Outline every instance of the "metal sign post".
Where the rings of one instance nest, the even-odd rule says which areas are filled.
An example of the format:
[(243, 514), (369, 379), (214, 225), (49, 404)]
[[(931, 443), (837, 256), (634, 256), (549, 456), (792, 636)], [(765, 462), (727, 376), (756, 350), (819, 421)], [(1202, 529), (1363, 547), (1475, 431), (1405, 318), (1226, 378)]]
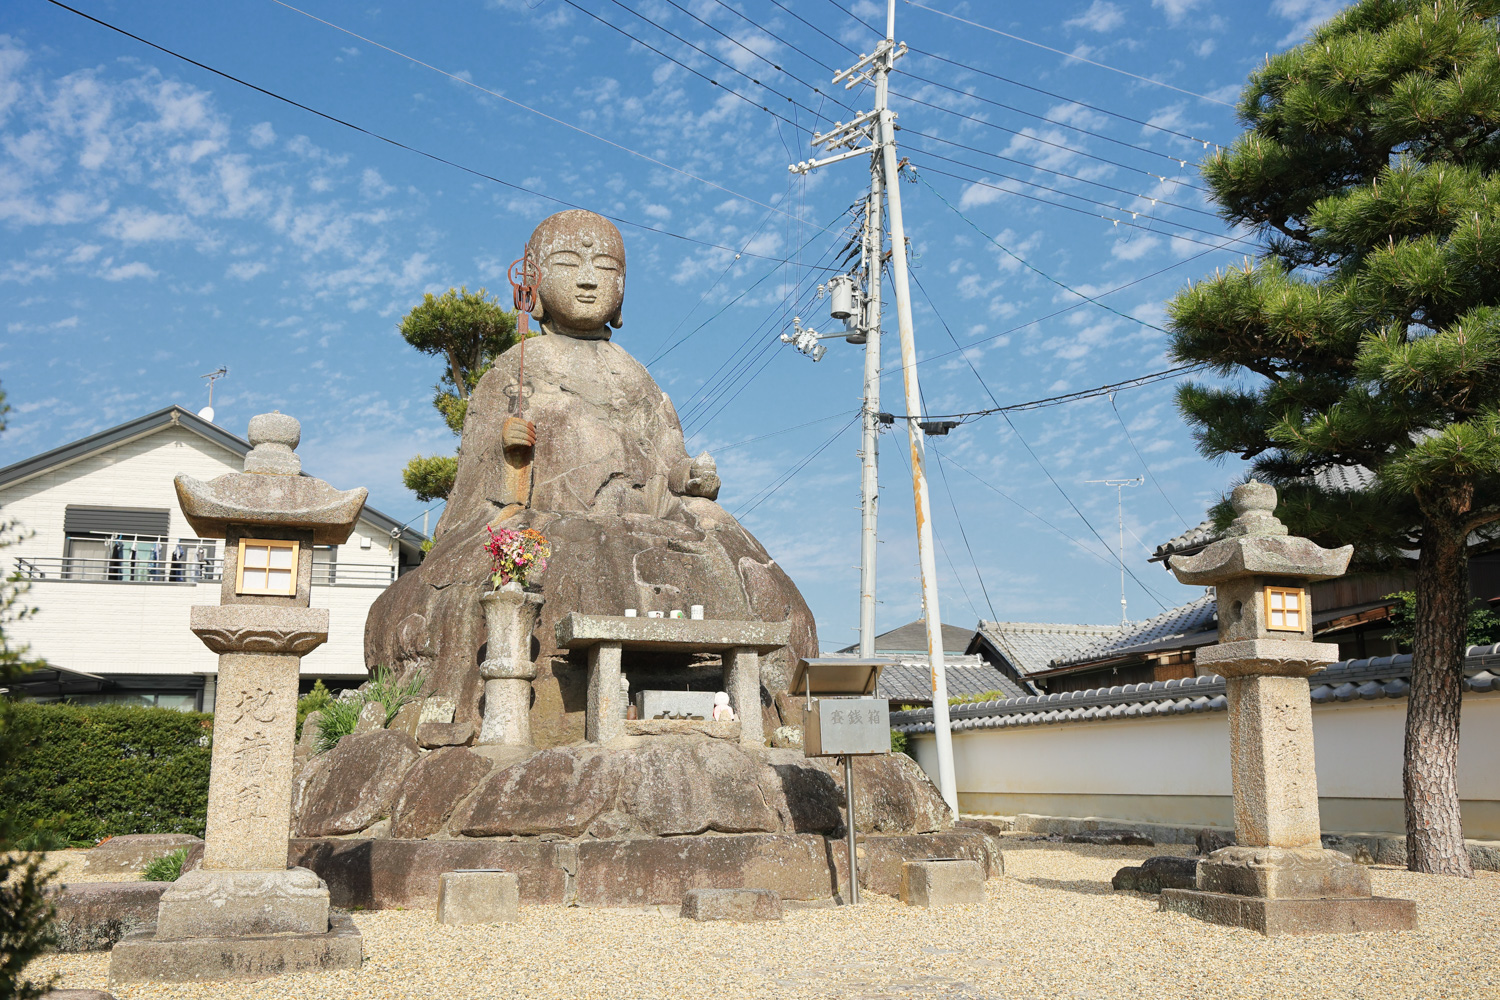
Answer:
[[(850, 887), (849, 905), (858, 904), (858, 875), (853, 766), (852, 756), (890, 753), (889, 701), (874, 697), (881, 669), (892, 661), (872, 658), (827, 657), (800, 660), (794, 672), (788, 693), (804, 695), (806, 699), (803, 721), (805, 757), (840, 756), (844, 758), (846, 810), (846, 836)], [(814, 692), (825, 697), (813, 700)]]

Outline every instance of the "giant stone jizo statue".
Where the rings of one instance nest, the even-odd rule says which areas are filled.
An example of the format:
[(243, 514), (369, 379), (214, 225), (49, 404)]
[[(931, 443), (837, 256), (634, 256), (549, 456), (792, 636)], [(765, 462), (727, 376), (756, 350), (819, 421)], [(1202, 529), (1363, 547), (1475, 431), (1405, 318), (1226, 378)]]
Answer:
[[(534, 635), (539, 675), (533, 685), (532, 734), (539, 747), (583, 741), (584, 667), (555, 648), (554, 625), (566, 613), (621, 614), (626, 607), (665, 611), (701, 603), (712, 618), (793, 622), (791, 647), (768, 657), (761, 671), (767, 699), (785, 688), (795, 658), (817, 652), (813, 619), (797, 588), (754, 537), (716, 502), (720, 479), (708, 453), (689, 457), (675, 408), (642, 365), (610, 338), (622, 326), (626, 267), (623, 239), (612, 223), (594, 213), (571, 209), (544, 220), (531, 236), (527, 250), (540, 267), (536, 309), (540, 333), (514, 348), (501, 356), (475, 389), (467, 410), (455, 483), (426, 562), (393, 585), (373, 606), (366, 629), (366, 664), (425, 669), (433, 692), (456, 702), (455, 723), (479, 726), (484, 627), (477, 600), (488, 583), (488, 561), (480, 547), (485, 525), (537, 528), (552, 540), (554, 555), (542, 579), (545, 601)], [(692, 677), (692, 663), (666, 662), (644, 665)]]

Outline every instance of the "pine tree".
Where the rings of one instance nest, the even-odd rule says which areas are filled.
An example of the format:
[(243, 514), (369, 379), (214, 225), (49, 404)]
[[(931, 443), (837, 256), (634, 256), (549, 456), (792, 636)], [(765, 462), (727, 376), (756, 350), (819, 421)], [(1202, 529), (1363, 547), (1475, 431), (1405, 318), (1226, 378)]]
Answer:
[[(461, 435), (470, 394), (498, 356), (517, 342), (515, 313), (506, 311), (483, 287), (471, 294), (464, 286), (437, 296), (429, 294), (403, 318), (399, 328), (404, 339), (419, 351), (441, 357), (447, 365), (434, 390), (433, 404), (454, 434)], [(409, 461), (403, 472), (403, 482), (422, 501), (442, 499), (450, 493), (457, 468), (456, 455), (416, 456)]]
[(1267, 241), (1264, 257), (1204, 280), (1179, 294), (1171, 305), (1173, 356), (1236, 378), (1227, 386), (1186, 385), (1177, 398), (1207, 456), (1237, 455), (1253, 461), (1253, 476), (1281, 490), (1280, 516), (1293, 530), (1328, 544), (1355, 543), (1357, 559), (1369, 567), (1418, 551), (1411, 693), (1407, 712), (1404, 777), (1408, 862), (1413, 871), (1472, 876), (1464, 844), (1456, 780), (1464, 641), (1468, 621), (1467, 562), (1469, 545), (1500, 521), (1500, 121), (1500, 61), (1496, 23), (1500, 0), (1362, 0), (1320, 27), (1306, 43), (1271, 57), (1250, 77), (1237, 109), (1246, 133), (1204, 163), (1203, 173), (1226, 222), (1256, 229)]

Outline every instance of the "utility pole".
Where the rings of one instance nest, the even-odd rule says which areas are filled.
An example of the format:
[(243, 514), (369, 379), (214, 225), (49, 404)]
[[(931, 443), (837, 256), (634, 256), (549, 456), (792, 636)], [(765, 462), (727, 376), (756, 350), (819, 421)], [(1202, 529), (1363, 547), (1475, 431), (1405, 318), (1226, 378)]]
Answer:
[(1143, 484), (1144, 476), (1132, 479), (1119, 480), (1113, 479), (1085, 481), (1090, 484), (1100, 484), (1115, 487), (1117, 491), (1117, 522), (1119, 534), (1119, 542), (1118, 559), (1120, 567), (1120, 589), (1121, 625), (1129, 625), (1125, 587), (1125, 571), (1123, 533), (1123, 488), (1130, 486), (1139, 486)]
[(881, 216), (881, 165), (872, 162), (871, 187), (866, 209), (863, 253), (866, 291), (862, 316), (865, 339), (864, 390), (861, 418), (862, 433), (861, 452), (862, 469), (861, 482), (862, 531), (861, 540), (859, 649), (861, 658), (869, 659), (875, 655), (878, 479), (878, 444), (880, 396), (881, 291), (884, 241)]
[[(868, 287), (875, 297), (866, 348), (865, 465), (862, 479), (865, 495), (861, 582), (861, 653), (873, 652), (874, 514), (873, 503), (873, 477), (875, 408), (870, 404), (872, 382), (878, 380), (879, 301), (883, 240), (880, 236), (878, 206), (882, 189), (889, 208), (892, 254), (892, 275), (897, 307), (924, 612), (930, 658), (939, 790), (955, 816), (958, 810), (931, 518), (931, 505), (925, 470), (925, 441), (918, 423), (922, 411), (916, 359), (893, 112), (889, 110), (888, 77), (907, 48), (894, 40), (896, 0), (887, 0), (887, 37), (853, 66), (833, 76), (833, 83), (844, 82), (846, 90), (866, 81), (874, 82), (875, 108), (812, 138), (813, 146), (850, 147), (825, 158), (797, 163), (789, 169), (800, 173), (864, 154), (871, 154), (871, 210), (867, 217), (879, 242), (867, 247)], [(860, 139), (870, 139), (871, 145), (860, 145)]]

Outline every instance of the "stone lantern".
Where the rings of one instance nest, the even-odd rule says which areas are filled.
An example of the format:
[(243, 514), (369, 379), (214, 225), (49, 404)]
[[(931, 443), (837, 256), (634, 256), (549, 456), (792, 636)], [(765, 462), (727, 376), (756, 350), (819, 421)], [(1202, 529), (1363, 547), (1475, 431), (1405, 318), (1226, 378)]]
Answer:
[(1199, 673), (1216, 673), (1226, 678), (1236, 844), (1214, 852), (1199, 864), (1196, 890), (1163, 890), (1160, 908), (1185, 913), (1211, 922), (1253, 928), (1267, 935), (1408, 929), (1415, 925), (1415, 904), (1408, 900), (1372, 898), (1368, 871), (1343, 854), (1322, 848), (1308, 677), (1339, 659), (1337, 645), (1313, 642), (1309, 583), (1343, 575), (1352, 556), (1353, 546), (1330, 550), (1293, 535), (1273, 514), (1278, 496), (1271, 486), (1252, 481), (1233, 490), (1232, 503), (1238, 515), (1224, 537), (1194, 556), (1173, 558), (1171, 568), (1181, 583), (1217, 587), (1218, 643), (1198, 651)]
[(310, 607), (314, 545), (339, 545), (348, 539), (365, 502), (367, 490), (337, 491), (324, 481), (301, 475), (298, 420), (272, 412), (251, 419), (244, 470), (204, 482), (178, 475), (174, 483), (184, 515), (199, 537), (226, 539), (220, 605), (192, 607), (189, 626), (220, 658), (203, 862), (162, 893), (157, 922), (125, 937), (111, 955), (110, 982), (243, 978), (317, 969), (358, 968), (362, 959), (361, 936), (346, 914), (331, 917), (327, 885), (310, 869), (288, 867), (295, 718), (301, 657), (328, 640), (329, 611)]

